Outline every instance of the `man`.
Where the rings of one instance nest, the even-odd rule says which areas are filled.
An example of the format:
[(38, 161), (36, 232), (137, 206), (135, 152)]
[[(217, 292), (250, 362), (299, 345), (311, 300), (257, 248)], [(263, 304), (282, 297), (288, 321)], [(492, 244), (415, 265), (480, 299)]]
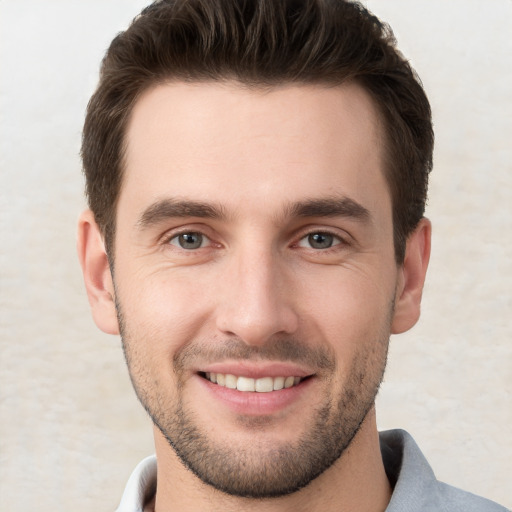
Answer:
[(118, 510), (282, 510), (335, 511), (505, 510), (498, 505), (438, 482), (412, 438), (404, 431), (377, 432), (374, 402), (385, 368), (389, 336), (409, 329), (417, 322), (430, 249), (430, 223), (423, 215), (434, 146), (429, 103), (414, 73), (395, 47), (391, 31), (358, 4), (344, 1), (187, 0), (156, 2), (141, 13), (128, 30), (115, 38), (103, 62), (100, 83), (88, 107), (82, 151), (90, 208), (80, 218), (78, 249), (94, 319), (103, 331), (121, 335), (127, 364), (136, 393), (154, 423), (156, 458), (145, 459), (132, 475)]

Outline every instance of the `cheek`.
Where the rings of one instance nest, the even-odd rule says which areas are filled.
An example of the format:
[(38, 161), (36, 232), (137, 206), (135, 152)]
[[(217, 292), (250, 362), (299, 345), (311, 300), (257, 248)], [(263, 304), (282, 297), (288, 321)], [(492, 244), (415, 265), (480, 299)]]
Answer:
[[(390, 332), (391, 313), (394, 294), (394, 285), (392, 279), (384, 280), (354, 269), (344, 269), (340, 268), (331, 272), (321, 280), (317, 279), (311, 279), (303, 282), (297, 303), (304, 304), (304, 314), (317, 331), (338, 350), (349, 351), (354, 350), (363, 343), (377, 340), (388, 339)], [(318, 282), (324, 282), (323, 286), (318, 287)]]
[(309, 326), (308, 337), (314, 340), (320, 339), (333, 350), (337, 370), (332, 376), (331, 389), (335, 394), (343, 390), (351, 390), (358, 395), (372, 396), (382, 377), (386, 362), (393, 306), (393, 293), (375, 285), (372, 280), (365, 281), (357, 280), (357, 285), (346, 278), (341, 281), (331, 280), (329, 288), (325, 293), (316, 295), (311, 302), (308, 314)]
[(206, 299), (209, 295), (192, 276), (181, 276), (176, 273), (167, 275), (163, 273), (141, 276), (132, 273), (133, 278), (119, 281), (127, 284), (123, 288), (117, 289), (126, 329), (132, 339), (140, 346), (140, 350), (153, 354), (156, 358), (160, 357), (165, 353), (172, 357), (172, 353), (178, 348), (192, 339), (198, 336), (203, 322), (203, 318), (208, 310)]

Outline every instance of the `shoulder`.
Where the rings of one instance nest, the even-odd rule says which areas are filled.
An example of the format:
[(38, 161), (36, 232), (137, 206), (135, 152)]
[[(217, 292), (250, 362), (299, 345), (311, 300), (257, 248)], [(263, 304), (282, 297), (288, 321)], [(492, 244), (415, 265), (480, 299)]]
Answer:
[(386, 512), (423, 512), (427, 511), (446, 512), (508, 512), (505, 508), (489, 500), (438, 481), (432, 469), (413, 438), (406, 432), (402, 430), (391, 430), (380, 433), (381, 453), (388, 478), (393, 488), (392, 497)]
[(437, 482), (437, 497), (439, 501), (443, 505), (445, 512), (507, 512), (506, 508), (490, 500), (451, 486), (442, 482)]

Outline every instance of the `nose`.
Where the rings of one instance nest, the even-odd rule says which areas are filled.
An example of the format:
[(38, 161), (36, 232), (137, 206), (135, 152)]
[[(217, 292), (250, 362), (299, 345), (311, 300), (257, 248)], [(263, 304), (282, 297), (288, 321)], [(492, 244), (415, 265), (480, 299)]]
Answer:
[(299, 319), (293, 304), (294, 294), (293, 286), (284, 262), (280, 261), (271, 251), (266, 252), (260, 251), (256, 253), (234, 256), (232, 257), (223, 274), (222, 290), (218, 297), (216, 316), (217, 329), (225, 336), (235, 336), (249, 345), (263, 345), (276, 335), (291, 335), (298, 329)]

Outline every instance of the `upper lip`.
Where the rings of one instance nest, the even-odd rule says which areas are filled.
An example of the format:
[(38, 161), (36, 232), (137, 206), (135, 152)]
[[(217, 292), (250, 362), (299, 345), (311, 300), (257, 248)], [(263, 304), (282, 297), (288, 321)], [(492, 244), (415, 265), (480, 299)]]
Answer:
[(198, 368), (198, 372), (209, 373), (231, 374), (231, 375), (247, 377), (256, 379), (266, 377), (284, 377), (291, 376), (305, 378), (315, 373), (295, 364), (287, 362), (263, 362), (259, 363), (255, 362), (235, 361), (237, 362), (221, 362), (208, 364), (203, 367)]

